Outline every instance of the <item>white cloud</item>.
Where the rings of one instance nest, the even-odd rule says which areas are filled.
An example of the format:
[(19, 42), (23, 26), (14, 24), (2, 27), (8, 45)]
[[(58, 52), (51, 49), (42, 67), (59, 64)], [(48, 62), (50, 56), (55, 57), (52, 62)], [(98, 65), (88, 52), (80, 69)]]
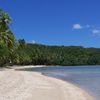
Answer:
[(31, 43), (35, 44), (37, 42), (33, 40), (32, 41)]
[(79, 24), (74, 24), (73, 27), (73, 29), (82, 29), (83, 27)]
[(28, 41), (28, 43), (36, 44), (35, 43), (37, 42), (33, 40), (32, 41)]
[(78, 24), (74, 24), (73, 27), (73, 29), (81, 29), (92, 28), (92, 26), (88, 24), (84, 25)]
[(87, 29), (85, 31), (89, 32), (90, 30), (94, 36), (100, 36), (100, 27), (98, 27), (91, 25), (87, 24), (85, 25), (77, 24), (73, 24), (73, 29), (76, 30), (83, 29)]
[(100, 30), (96, 29), (94, 29), (91, 31), (95, 34), (96, 34), (100, 33)]
[(93, 29), (92, 31), (93, 35), (97, 35), (100, 36), (100, 30), (98, 29)]

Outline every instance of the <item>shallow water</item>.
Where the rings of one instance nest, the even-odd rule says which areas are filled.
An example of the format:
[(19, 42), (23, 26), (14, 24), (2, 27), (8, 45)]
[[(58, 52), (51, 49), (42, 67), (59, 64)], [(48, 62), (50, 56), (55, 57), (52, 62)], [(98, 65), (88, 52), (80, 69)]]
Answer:
[(67, 81), (68, 81), (82, 88), (87, 91), (90, 95), (94, 96), (95, 100), (100, 100), (100, 66), (64, 66), (66, 67), (62, 66), (57, 66), (59, 67), (51, 66), (53, 67), (49, 66), (51, 67), (36, 68), (28, 69), (30, 71), (42, 72), (43, 74), (54, 77)]

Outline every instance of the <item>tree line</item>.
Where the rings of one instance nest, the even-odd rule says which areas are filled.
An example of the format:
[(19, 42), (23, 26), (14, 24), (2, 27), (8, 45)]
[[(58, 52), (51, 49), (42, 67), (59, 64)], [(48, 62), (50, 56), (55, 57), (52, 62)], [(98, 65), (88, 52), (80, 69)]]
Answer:
[(35, 44), (30, 43), (26, 43), (24, 39), (20, 39), (17, 41), (12, 31), (10, 30), (9, 25), (11, 22), (11, 20), (8, 14), (2, 10), (0, 10), (0, 66), (13, 65), (58, 65), (67, 66), (84, 65), (100, 65), (100, 48), (85, 48), (81, 46), (50, 46), (39, 44), (33, 43)]

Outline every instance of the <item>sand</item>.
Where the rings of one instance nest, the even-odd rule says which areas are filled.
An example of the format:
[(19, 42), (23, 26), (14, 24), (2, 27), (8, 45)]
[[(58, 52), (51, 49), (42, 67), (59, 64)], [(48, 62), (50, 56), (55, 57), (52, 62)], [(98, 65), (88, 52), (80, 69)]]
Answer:
[(93, 100), (93, 98), (87, 93), (83, 90), (68, 82), (64, 82), (64, 81), (58, 79), (52, 78), (45, 76), (40, 73), (35, 72), (21, 71), (17, 71), (13, 69), (7, 69), (5, 70), (1, 70), (0, 73), (0, 100)]

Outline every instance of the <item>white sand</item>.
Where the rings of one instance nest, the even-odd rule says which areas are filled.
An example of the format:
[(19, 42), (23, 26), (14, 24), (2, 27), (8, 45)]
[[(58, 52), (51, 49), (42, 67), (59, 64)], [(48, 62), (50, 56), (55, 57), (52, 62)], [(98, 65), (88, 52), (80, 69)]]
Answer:
[(39, 73), (32, 72), (20, 71), (16, 71), (12, 69), (8, 69), (4, 71), (0, 71), (0, 100), (93, 100), (91, 96), (89, 96), (86, 92), (79, 88), (69, 83), (62, 81), (58, 79), (52, 78), (45, 76), (44, 76)]

